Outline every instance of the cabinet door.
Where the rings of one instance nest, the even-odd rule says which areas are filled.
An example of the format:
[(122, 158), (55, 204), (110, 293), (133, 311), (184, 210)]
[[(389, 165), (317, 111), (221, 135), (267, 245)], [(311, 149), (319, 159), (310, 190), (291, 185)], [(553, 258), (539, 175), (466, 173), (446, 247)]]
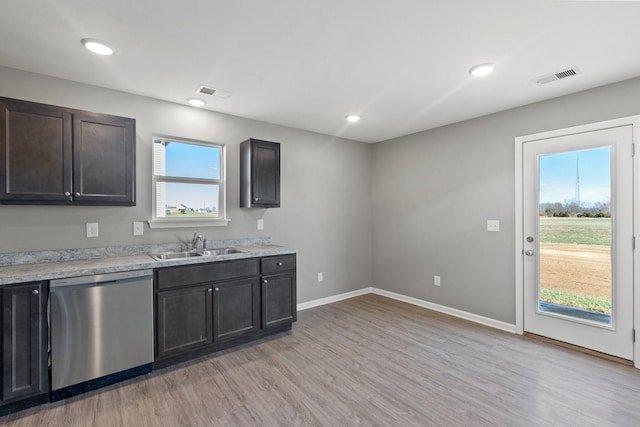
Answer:
[(275, 327), (294, 322), (297, 318), (296, 295), (296, 280), (295, 273), (290, 273), (274, 276), (263, 276), (262, 284), (262, 329), (266, 328)]
[(212, 342), (212, 289), (210, 285), (185, 288), (174, 290), (157, 292), (156, 297), (156, 358), (161, 358), (185, 352), (205, 346)]
[(213, 310), (214, 316), (213, 324), (214, 332), (214, 342), (222, 341), (243, 335), (260, 329), (260, 323), (259, 312), (260, 308), (259, 301), (260, 297), (258, 279), (256, 278), (216, 284), (214, 290), (214, 306)]
[(135, 120), (126, 118), (90, 113), (76, 113), (73, 118), (74, 130), (74, 143), (73, 147), (74, 161), (74, 203), (85, 204), (126, 205), (131, 206), (135, 205)]
[(0, 98), (0, 203), (28, 203), (36, 201), (43, 201), (69, 203), (71, 199), (72, 183), (72, 139), (71, 114), (66, 111), (45, 105), (4, 98)]
[(252, 186), (253, 202), (254, 206), (276, 207), (280, 207), (280, 144), (272, 142), (260, 141), (254, 141), (252, 155)]
[(11, 399), (34, 396), (48, 392), (47, 325), (46, 307), (47, 301), (47, 286), (45, 282), (17, 285), (10, 285), (2, 288), (2, 400), (6, 401)]
[(259, 207), (280, 207), (280, 143), (251, 139), (240, 143), (240, 207), (244, 208)]

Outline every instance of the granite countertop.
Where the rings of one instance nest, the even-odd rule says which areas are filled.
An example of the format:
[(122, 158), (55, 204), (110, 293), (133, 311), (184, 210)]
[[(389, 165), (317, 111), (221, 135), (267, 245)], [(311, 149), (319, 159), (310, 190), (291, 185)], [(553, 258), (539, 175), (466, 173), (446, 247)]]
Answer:
[(12, 254), (0, 254), (0, 285), (92, 275), (99, 274), (157, 268), (230, 260), (297, 253), (297, 249), (271, 244), (269, 239), (244, 239), (214, 242), (211, 248), (228, 246), (237, 247), (245, 252), (224, 255), (193, 257), (171, 260), (157, 261), (148, 254), (166, 251), (176, 251), (182, 249), (174, 245), (165, 245), (130, 247), (106, 248), (83, 250), (61, 251), (48, 251)]

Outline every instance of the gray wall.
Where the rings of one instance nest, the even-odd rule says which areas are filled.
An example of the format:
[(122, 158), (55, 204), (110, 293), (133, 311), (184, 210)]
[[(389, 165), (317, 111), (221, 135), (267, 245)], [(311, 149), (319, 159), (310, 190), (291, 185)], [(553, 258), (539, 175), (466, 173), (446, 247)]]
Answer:
[[(640, 114), (640, 78), (610, 85), (375, 144), (373, 154), (372, 194), (373, 230), (373, 283), (376, 287), (513, 324), (515, 320), (515, 227), (514, 223), (515, 197), (515, 137), (550, 130), (633, 115)], [(501, 231), (497, 233), (485, 231), (488, 218), (501, 220)], [(441, 275), (441, 287), (433, 286), (433, 275)]]
[[(132, 222), (149, 220), (152, 212), (151, 187), (151, 135), (157, 134), (211, 141), (227, 144), (228, 212), (231, 222), (227, 227), (214, 227), (197, 229), (208, 239), (271, 236), (274, 243), (298, 248), (298, 301), (302, 302), (371, 286), (371, 218), (370, 181), (372, 154), (371, 145), (236, 117), (44, 76), (0, 67), (0, 96), (9, 97), (129, 117), (137, 119), (137, 206), (130, 207), (0, 206), (0, 253), (55, 249), (82, 248), (187, 241), (195, 229), (151, 230), (145, 226), (145, 236), (137, 237), (132, 236)], [(239, 143), (250, 137), (276, 141), (282, 143), (282, 207), (278, 209), (239, 209)], [(101, 237), (89, 239), (85, 237), (85, 223), (98, 221)], [(256, 231), (257, 218), (264, 218), (265, 231)], [(324, 283), (317, 283), (317, 274), (321, 270), (324, 274)]]
[[(95, 247), (187, 241), (194, 229), (148, 230), (143, 237), (132, 237), (132, 222), (148, 220), (151, 214), (151, 135), (155, 133), (225, 143), (228, 148), (228, 214), (232, 221), (228, 226), (197, 230), (210, 239), (261, 236), (271, 236), (274, 242), (299, 248), (298, 301), (302, 302), (372, 286), (515, 324), (514, 289), (515, 240), (514, 219), (514, 138), (523, 135), (636, 114), (640, 114), (640, 79), (635, 79), (371, 145), (240, 118), (77, 83), (0, 67), (0, 95), (81, 109), (137, 118), (137, 206), (130, 208), (110, 207), (0, 206), (0, 253), (37, 250)], [(249, 136), (282, 142), (282, 209), (238, 209), (238, 144)], [(86, 239), (85, 222), (100, 223), (100, 238)], [(500, 219), (501, 233), (486, 232), (486, 219)], [(265, 231), (256, 231), (257, 218), (265, 219)], [(433, 286), (433, 275), (441, 275), (442, 287)], [(317, 272), (323, 271), (325, 281), (317, 284)]]

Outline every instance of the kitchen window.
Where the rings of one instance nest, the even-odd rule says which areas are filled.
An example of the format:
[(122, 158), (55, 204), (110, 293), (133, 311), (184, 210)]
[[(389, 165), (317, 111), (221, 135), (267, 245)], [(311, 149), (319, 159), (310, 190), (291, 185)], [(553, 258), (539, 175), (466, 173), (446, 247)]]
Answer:
[(229, 222), (226, 216), (225, 145), (210, 142), (159, 136), (153, 136), (153, 219), (149, 223), (152, 228), (164, 228), (225, 225)]

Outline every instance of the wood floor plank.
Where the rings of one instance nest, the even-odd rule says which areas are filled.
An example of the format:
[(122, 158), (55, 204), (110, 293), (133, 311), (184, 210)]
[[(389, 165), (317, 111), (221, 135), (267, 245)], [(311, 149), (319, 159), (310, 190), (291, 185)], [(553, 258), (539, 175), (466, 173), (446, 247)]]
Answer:
[(146, 376), (72, 398), (0, 418), (1, 426), (278, 426), (547, 426), (640, 426), (640, 370), (527, 337), (517, 336), (383, 297), (370, 294), (300, 312), (293, 331), (240, 348), (154, 372)]

